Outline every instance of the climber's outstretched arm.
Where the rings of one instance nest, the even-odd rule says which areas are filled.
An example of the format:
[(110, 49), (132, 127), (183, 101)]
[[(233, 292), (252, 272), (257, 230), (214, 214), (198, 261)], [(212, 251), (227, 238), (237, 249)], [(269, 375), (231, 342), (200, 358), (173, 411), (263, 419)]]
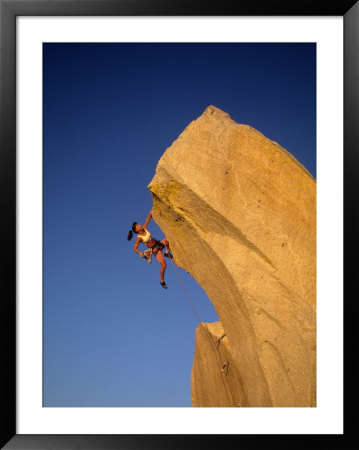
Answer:
[(152, 210), (151, 210), (148, 215), (144, 224), (143, 225), (144, 228), (146, 228), (152, 217)]

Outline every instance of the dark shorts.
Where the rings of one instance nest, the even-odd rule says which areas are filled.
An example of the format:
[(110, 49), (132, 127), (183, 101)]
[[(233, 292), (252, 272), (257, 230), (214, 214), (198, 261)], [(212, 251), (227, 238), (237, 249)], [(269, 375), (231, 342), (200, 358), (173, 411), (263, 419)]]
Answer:
[(159, 250), (163, 250), (165, 248), (164, 244), (163, 244), (159, 241), (155, 240), (155, 244), (150, 248), (152, 248), (152, 252), (155, 256), (156, 254)]

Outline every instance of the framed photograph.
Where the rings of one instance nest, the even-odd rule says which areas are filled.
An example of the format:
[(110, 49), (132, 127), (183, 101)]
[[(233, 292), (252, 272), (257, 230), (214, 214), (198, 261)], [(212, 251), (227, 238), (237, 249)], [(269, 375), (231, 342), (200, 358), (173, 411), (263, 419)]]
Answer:
[[(5, 376), (2, 391), (1, 448), (180, 448), (197, 445), (250, 444), (256, 441), (302, 439), (303, 445), (320, 436), (338, 440), (344, 437), (344, 353), (343, 340), (344, 296), (344, 204), (348, 202), (357, 168), (358, 68), (356, 48), (359, 10), (356, 0), (328, 3), (247, 2), (119, 1), (34, 1), (0, 0), (1, 91), (0, 118), (2, 200), (4, 213), (1, 324), (2, 371)], [(353, 236), (357, 225), (352, 217), (345, 224)], [(352, 421), (347, 420), (346, 433), (351, 431)]]

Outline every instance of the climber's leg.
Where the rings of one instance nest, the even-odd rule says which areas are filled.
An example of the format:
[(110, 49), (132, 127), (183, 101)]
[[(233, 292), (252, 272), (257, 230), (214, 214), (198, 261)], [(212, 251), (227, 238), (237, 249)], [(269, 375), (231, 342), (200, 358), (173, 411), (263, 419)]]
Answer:
[(161, 250), (158, 250), (155, 256), (161, 266), (160, 271), (160, 281), (163, 282), (164, 280), (164, 276), (166, 268), (166, 263)]
[(172, 254), (170, 252), (169, 243), (168, 239), (164, 238), (166, 239), (164, 239), (160, 242), (165, 246), (166, 250), (165, 252), (165, 256), (168, 257), (172, 258)]
[(164, 238), (166, 239), (161, 240), (161, 242), (168, 250), (169, 248), (169, 243), (168, 239)]

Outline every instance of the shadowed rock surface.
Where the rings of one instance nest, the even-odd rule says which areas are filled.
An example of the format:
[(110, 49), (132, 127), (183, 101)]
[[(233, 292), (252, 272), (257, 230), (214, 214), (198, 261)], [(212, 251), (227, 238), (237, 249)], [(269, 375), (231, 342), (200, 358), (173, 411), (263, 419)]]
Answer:
[[(290, 153), (249, 126), (238, 124), (222, 111), (210, 105), (199, 118), (191, 123), (166, 151), (158, 163), (155, 175), (149, 186), (153, 199), (153, 217), (170, 241), (176, 264), (191, 274), (206, 292), (217, 312), (226, 337), (229, 368), (227, 380), (234, 394), (234, 406), (316, 406), (316, 183), (312, 176)], [(219, 373), (217, 357), (202, 325), (196, 332), (196, 347), (192, 375), (192, 402), (194, 406), (229, 406), (228, 394)], [(210, 372), (219, 379), (215, 381), (207, 379)], [(217, 335), (212, 326), (211, 335)]]
[(227, 337), (220, 322), (213, 323), (202, 323), (196, 328), (195, 343), (195, 352), (191, 376), (192, 394), (192, 406), (213, 407), (225, 407), (246, 406), (246, 397), (241, 380), (240, 374), (232, 356), (231, 348)]

